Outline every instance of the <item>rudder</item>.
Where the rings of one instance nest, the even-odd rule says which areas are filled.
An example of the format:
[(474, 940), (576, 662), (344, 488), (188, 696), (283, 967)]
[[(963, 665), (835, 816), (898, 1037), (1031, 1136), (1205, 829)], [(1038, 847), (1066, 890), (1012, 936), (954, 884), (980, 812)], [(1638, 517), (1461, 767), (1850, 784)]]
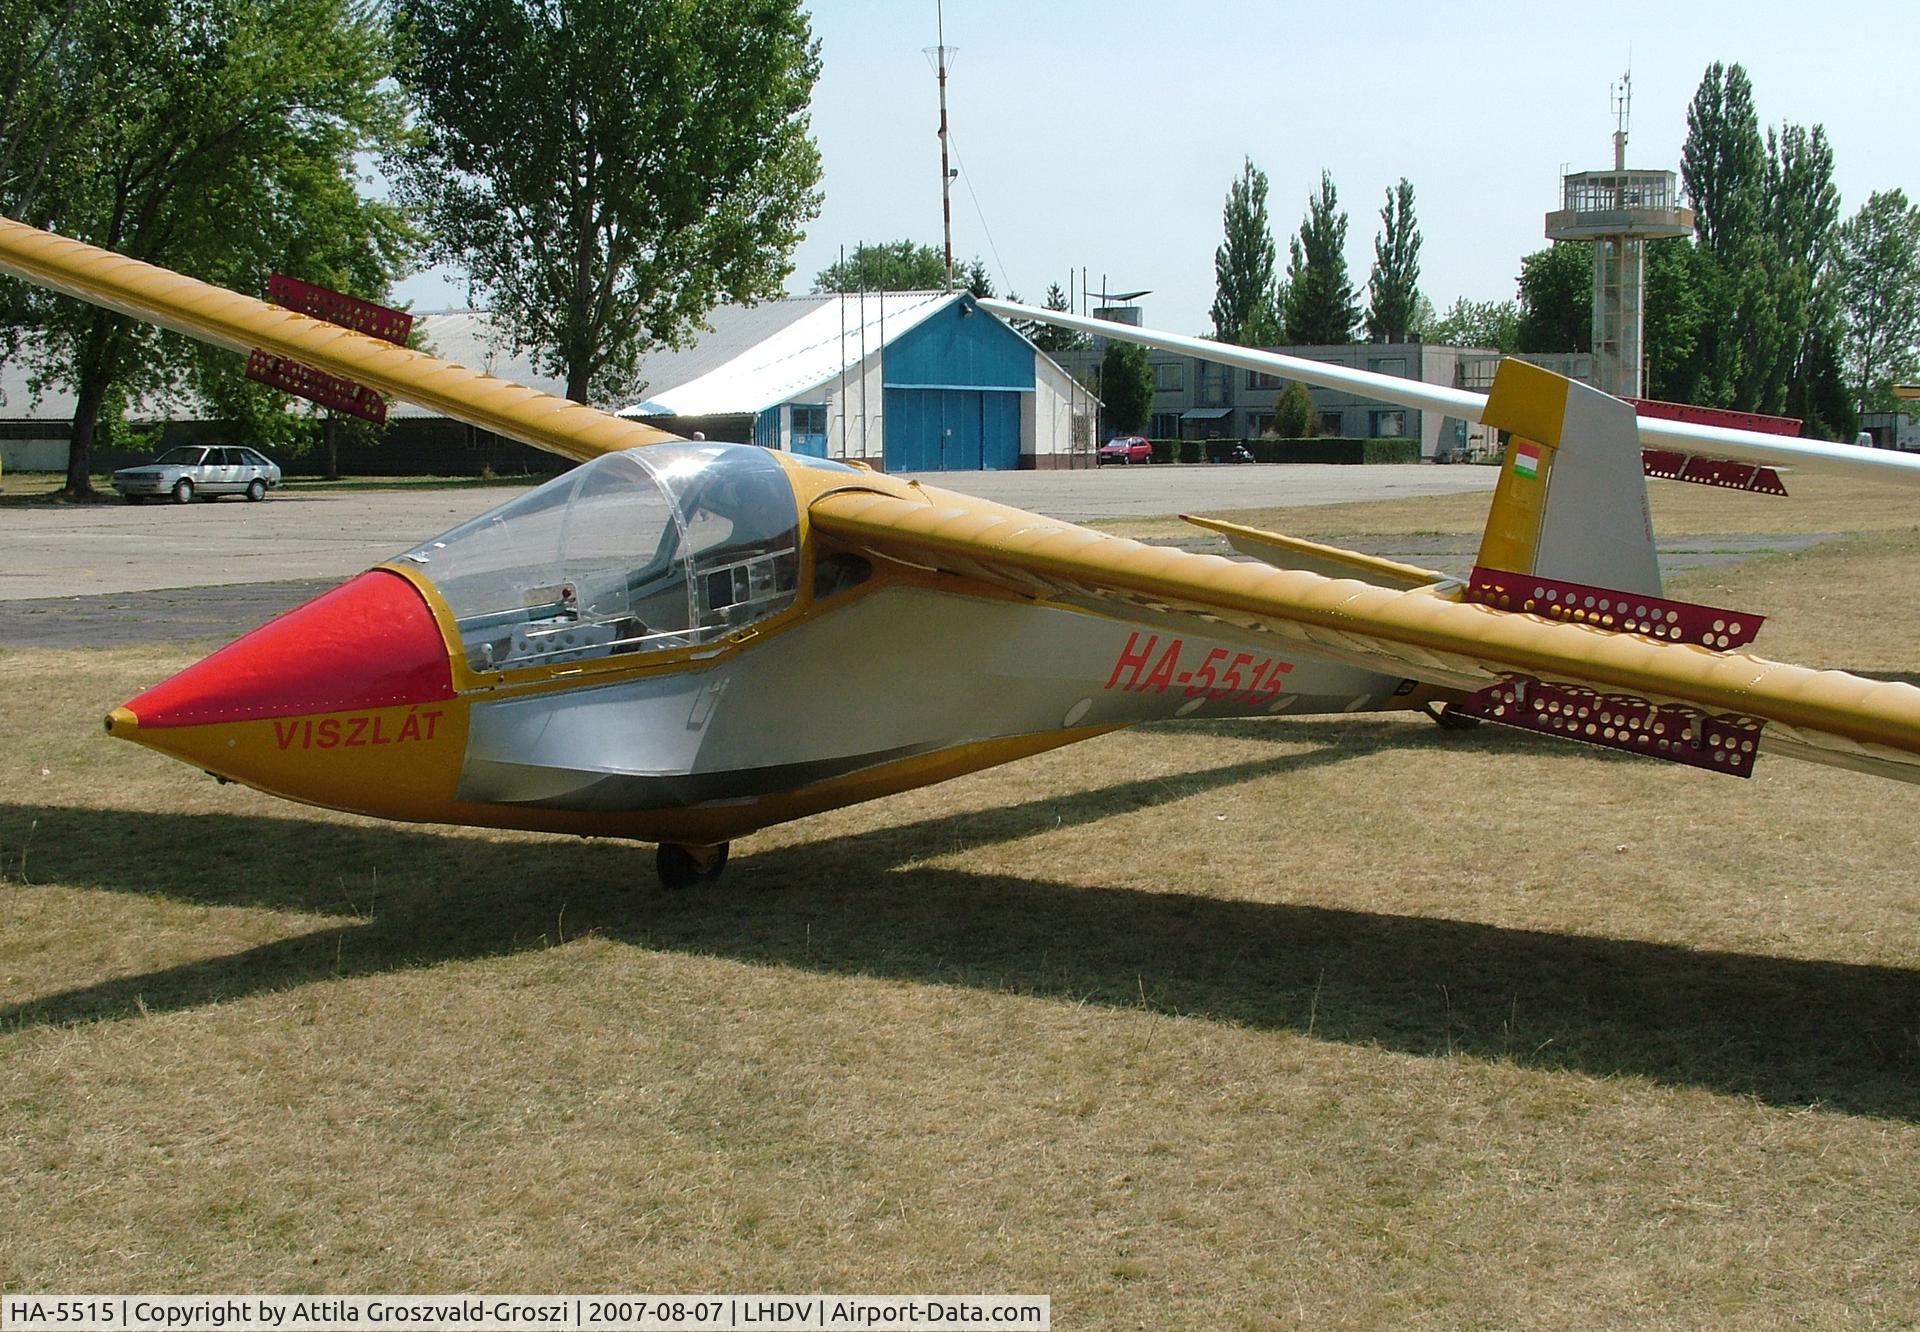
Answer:
[(1656, 596), (1664, 590), (1649, 515), (1636, 413), (1628, 403), (1529, 363), (1508, 358), (1498, 368), (1482, 421), (1512, 434), (1477, 559), (1479, 567)]

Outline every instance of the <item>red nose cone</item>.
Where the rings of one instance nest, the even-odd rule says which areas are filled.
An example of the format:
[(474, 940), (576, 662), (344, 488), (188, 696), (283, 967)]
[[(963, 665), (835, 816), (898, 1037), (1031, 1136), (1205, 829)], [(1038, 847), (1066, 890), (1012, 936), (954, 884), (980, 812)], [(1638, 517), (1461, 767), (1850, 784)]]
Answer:
[(448, 652), (436, 623), (422, 596), (405, 578), (387, 571), (374, 569), (250, 633), (126, 704), (142, 730), (387, 707), (453, 698)]

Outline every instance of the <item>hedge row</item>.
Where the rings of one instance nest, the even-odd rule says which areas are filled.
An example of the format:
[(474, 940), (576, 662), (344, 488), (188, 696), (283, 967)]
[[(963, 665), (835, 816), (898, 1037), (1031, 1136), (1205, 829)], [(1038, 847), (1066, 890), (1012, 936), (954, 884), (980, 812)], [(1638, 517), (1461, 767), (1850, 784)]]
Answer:
[(1273, 438), (1188, 440), (1150, 439), (1154, 463), (1220, 463), (1229, 461), (1235, 448), (1244, 445), (1259, 463), (1312, 463), (1351, 465), (1420, 462), (1420, 441), (1410, 438), (1375, 438), (1317, 437), (1311, 438), (1277, 439)]

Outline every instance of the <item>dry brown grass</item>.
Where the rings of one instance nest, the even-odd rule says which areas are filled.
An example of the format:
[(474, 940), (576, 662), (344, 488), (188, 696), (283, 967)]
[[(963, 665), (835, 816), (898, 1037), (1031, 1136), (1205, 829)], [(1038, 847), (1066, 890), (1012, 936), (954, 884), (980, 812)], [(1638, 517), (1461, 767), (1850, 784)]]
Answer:
[[(1744, 783), (1492, 731), (1446, 734), (1418, 720), (1241, 722), (1148, 728), (745, 841), (721, 889), (676, 897), (652, 889), (649, 853), (617, 844), (384, 825), (281, 804), (98, 737), (98, 713), (187, 658), (171, 649), (0, 656), (0, 1273), (0, 1290), (1002, 1290), (1052, 1293), (1058, 1327), (1907, 1325), (1920, 1319), (1920, 907), (1914, 862), (1920, 790), (1774, 759)], [(1885, 535), (1692, 576), (1676, 592), (1781, 613), (1761, 644), (1886, 674), (1912, 670), (1917, 539), (1881, 494), (1846, 527)]]

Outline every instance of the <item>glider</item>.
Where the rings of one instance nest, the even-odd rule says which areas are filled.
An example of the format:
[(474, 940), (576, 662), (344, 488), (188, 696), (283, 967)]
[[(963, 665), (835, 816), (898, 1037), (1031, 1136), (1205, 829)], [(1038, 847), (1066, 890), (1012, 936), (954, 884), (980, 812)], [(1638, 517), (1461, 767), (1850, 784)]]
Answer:
[[(1665, 599), (1647, 518), (1641, 445), (1757, 464), (1828, 464), (1920, 481), (1920, 459), (1635, 418), (1629, 405), (1520, 362), (1504, 362), (1488, 397), (1205, 343), (1197, 351), (1303, 378), (1319, 372), (1374, 394), (1513, 431), (1474, 576), (1468, 580), (1227, 523), (1207, 522), (1248, 560), (1156, 548), (859, 467), (741, 445), (689, 441), (139, 262), (0, 219), (0, 271), (225, 347), (277, 357), (580, 461), (583, 465), (318, 597), (112, 710), (107, 732), (288, 799), (387, 818), (611, 836), (657, 842), (660, 877), (673, 886), (716, 878), (733, 838), (785, 820), (925, 785), (1149, 720), (1437, 708), (1740, 776), (1768, 752), (1920, 781), (1920, 689), (1749, 656), (1755, 616)], [(1067, 322), (1073, 317), (996, 304), (993, 310)], [(1191, 341), (1098, 324), (1109, 335)]]

